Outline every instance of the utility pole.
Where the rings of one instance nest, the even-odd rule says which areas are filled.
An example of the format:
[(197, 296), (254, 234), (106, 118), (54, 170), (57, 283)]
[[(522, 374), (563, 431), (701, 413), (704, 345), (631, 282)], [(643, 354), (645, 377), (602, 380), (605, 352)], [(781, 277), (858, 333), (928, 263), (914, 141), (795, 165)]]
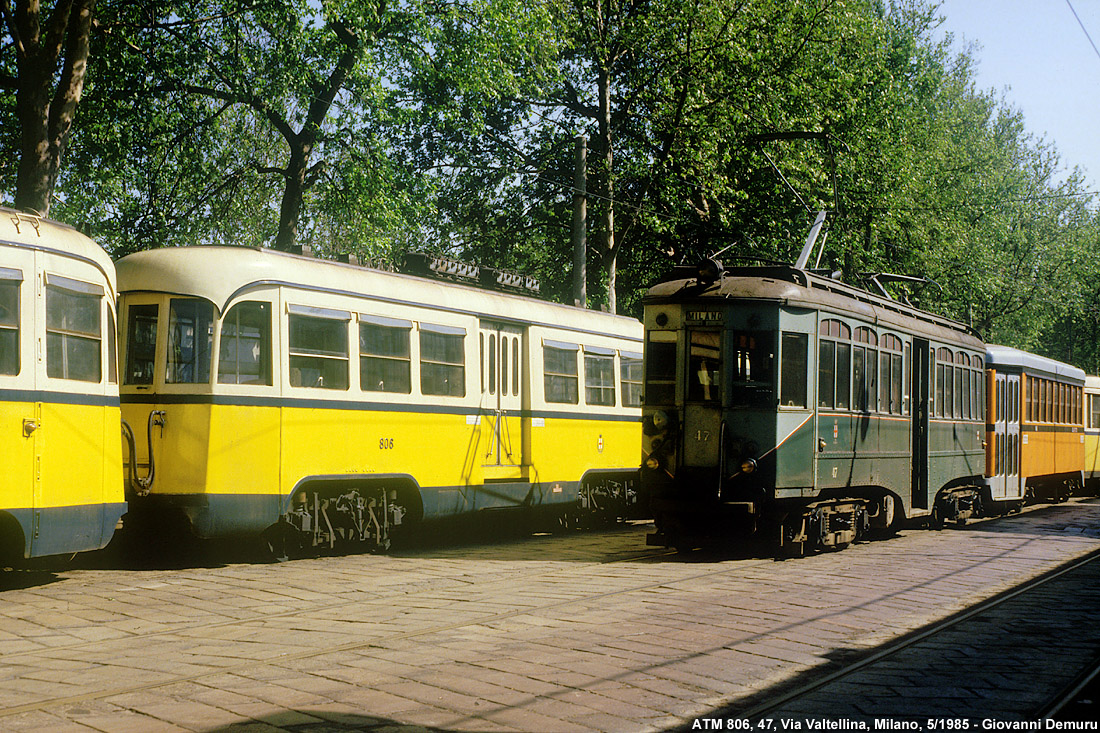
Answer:
[(573, 294), (575, 305), (585, 308), (587, 303), (586, 292), (586, 255), (587, 245), (586, 236), (587, 222), (586, 199), (586, 170), (587, 140), (582, 134), (575, 137), (575, 160), (572, 237), (573, 249)]

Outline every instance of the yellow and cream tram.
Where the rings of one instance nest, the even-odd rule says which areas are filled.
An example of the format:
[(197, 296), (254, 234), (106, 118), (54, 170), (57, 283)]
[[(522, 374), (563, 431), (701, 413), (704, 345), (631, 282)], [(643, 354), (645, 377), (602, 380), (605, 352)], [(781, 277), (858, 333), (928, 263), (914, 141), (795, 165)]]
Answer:
[[(346, 543), (385, 548), (394, 525), (488, 509), (516, 507), (564, 509), (624, 506), (633, 497), (640, 433), (642, 325), (636, 320), (463, 285), (272, 251), (237, 247), (165, 248), (131, 255), (119, 260), (123, 415), (138, 432), (136, 465), (143, 488), (131, 502), (134, 521), (159, 521), (165, 511), (184, 516), (193, 533), (204, 538), (265, 531), (273, 545), (330, 547)], [(444, 260), (437, 269), (466, 272), (472, 268)]]
[(1100, 377), (1087, 375), (1084, 388), (1085, 433), (1084, 442), (1085, 446), (1084, 465), (1084, 480), (1087, 493), (1094, 494), (1100, 493)]
[(28, 558), (99, 549), (107, 544), (126, 509), (121, 468), (121, 439), (115, 341), (115, 273), (109, 256), (94, 242), (67, 225), (0, 208), (0, 425), (5, 433), (0, 443), (0, 565)]

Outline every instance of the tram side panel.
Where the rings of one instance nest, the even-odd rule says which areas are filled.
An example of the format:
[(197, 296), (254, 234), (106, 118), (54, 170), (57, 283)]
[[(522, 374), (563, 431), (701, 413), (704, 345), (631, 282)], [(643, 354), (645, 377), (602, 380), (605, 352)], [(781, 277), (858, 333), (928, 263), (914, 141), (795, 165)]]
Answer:
[(1100, 493), (1100, 377), (1087, 376), (1084, 391), (1084, 477), (1087, 492), (1091, 494)]
[(635, 480), (638, 462), (638, 445), (640, 436), (641, 356), (639, 344), (596, 334), (580, 334), (543, 327), (531, 329), (529, 367), (530, 375), (530, 403), (526, 430), (530, 453), (529, 480), (533, 489), (532, 501), (545, 504), (571, 503), (577, 500), (582, 483), (602, 484), (608, 482), (617, 485)]
[[(640, 350), (632, 340), (573, 330), (572, 404), (565, 410), (545, 402), (541, 389), (546, 377), (542, 338), (528, 335), (522, 326), (492, 323), (451, 310), (408, 305), (384, 307), (337, 293), (319, 293), (282, 286), (250, 291), (219, 315), (211, 302), (136, 291), (124, 295), (126, 351), (126, 417), (136, 431), (136, 466), (142, 475), (154, 471), (149, 494), (138, 498), (139, 512), (182, 511), (199, 537), (262, 531), (288, 512), (322, 518), (326, 509), (306, 505), (355, 491), (402, 504), (402, 515), (415, 520), (487, 509), (575, 502), (582, 479), (589, 472), (636, 473), (639, 410), (619, 405), (621, 367), (630, 366), (631, 393), (640, 398)], [(567, 338), (552, 328), (545, 335)]]
[(8, 559), (63, 554), (101, 548), (108, 543), (125, 508), (121, 470), (121, 443), (114, 341), (113, 272), (108, 258), (95, 244), (63, 225), (37, 219), (24, 221), (11, 232), (5, 230), (0, 275), (0, 423), (9, 431), (0, 448), (6, 471), (0, 485), (0, 548)]

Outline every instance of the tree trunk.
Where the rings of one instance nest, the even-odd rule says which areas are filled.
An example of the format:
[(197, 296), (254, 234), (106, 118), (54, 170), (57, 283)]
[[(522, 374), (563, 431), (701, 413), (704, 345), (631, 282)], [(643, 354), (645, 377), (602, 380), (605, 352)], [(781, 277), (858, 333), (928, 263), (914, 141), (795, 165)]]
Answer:
[(615, 215), (613, 171), (613, 159), (610, 88), (610, 70), (601, 64), (598, 74), (599, 115), (598, 124), (598, 132), (603, 149), (604, 199), (602, 262), (607, 280), (607, 310), (611, 313), (616, 313), (615, 273), (616, 269), (615, 262), (617, 254), (614, 223)]
[(285, 184), (283, 197), (281, 202), (279, 228), (274, 244), (275, 249), (288, 252), (296, 250), (300, 216), (303, 205), (309, 159), (312, 153), (312, 145), (298, 139), (288, 140), (291, 146), (291, 156), (285, 171)]
[[(14, 208), (43, 216), (47, 216), (74, 117), (81, 97), (88, 64), (94, 0), (59, 0), (47, 22), (42, 25), (37, 2), (18, 1), (11, 21), (18, 62), (17, 114), (21, 127), (21, 146)], [(52, 84), (60, 61), (61, 67), (56, 89)]]

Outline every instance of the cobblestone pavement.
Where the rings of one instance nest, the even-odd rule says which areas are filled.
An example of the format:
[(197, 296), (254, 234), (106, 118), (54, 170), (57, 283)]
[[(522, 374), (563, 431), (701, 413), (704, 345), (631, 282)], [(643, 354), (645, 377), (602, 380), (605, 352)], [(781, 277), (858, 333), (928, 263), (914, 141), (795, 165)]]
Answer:
[[(917, 722), (923, 728), (960, 729), (989, 729), (990, 722), (1034, 721), (1079, 680), (1079, 673), (1093, 670), (1100, 659), (1100, 623), (1096, 623), (1100, 603), (1100, 561), (1072, 565), (1041, 583), (1005, 594), (996, 604), (961, 615), (957, 622), (941, 630), (929, 629), (895, 651), (884, 651), (853, 672), (802, 693), (772, 708), (763, 716), (752, 715), (752, 722), (816, 718), (853, 723), (863, 720), (872, 730), (876, 720)], [(1095, 719), (1100, 709), (1078, 710), (1065, 719)], [(738, 717), (738, 710), (730, 709), (712, 717), (727, 720)]]
[(891, 539), (795, 561), (658, 553), (644, 546), (645, 524), (599, 533), (534, 537), (491, 544), (421, 546), (392, 555), (321, 558), (277, 564), (228, 563), (172, 570), (104, 568), (0, 572), (0, 728), (6, 731), (404, 731), (425, 728), (461, 731), (643, 731), (694, 725), (721, 710), (892, 639), (1100, 548), (1100, 502), (1088, 499), (940, 532), (913, 530)]

